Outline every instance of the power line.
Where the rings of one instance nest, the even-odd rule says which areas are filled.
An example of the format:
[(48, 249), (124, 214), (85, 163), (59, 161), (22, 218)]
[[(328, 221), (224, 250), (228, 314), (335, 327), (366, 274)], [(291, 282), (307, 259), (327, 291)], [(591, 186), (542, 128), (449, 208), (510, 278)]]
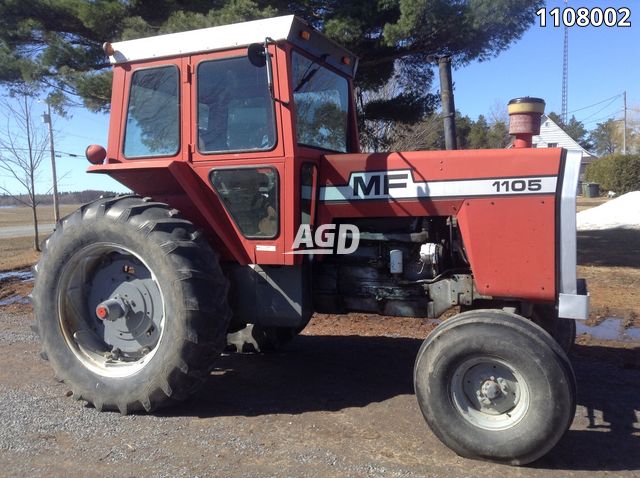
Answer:
[(85, 139), (91, 141), (95, 141), (95, 137), (91, 138), (86, 136), (76, 134), (67, 132), (65, 131), (63, 134), (63, 136), (70, 136), (78, 138)]
[[(75, 153), (71, 153), (63, 151), (55, 150), (56, 156), (61, 155), (59, 154), (66, 155), (72, 157), (84, 157), (84, 154)], [(20, 151), (27, 152), (30, 150), (27, 148), (12, 148), (0, 147), (0, 151)], [(39, 150), (38, 152), (35, 148), (31, 150), (35, 153), (41, 154)]]
[(613, 104), (617, 98), (618, 97), (615, 97), (606, 105), (600, 109), (588, 116), (582, 119), (581, 121), (584, 122), (589, 119), (603, 111)]
[(614, 96), (610, 97), (598, 102), (581, 108), (568, 112), (568, 114), (572, 114), (583, 110), (593, 108), (591, 107), (597, 106), (608, 101), (618, 98), (622, 96), (622, 94), (619, 94)]
[(623, 112), (625, 110), (620, 110), (605, 116), (601, 117), (590, 121), (583, 124), (591, 124), (600, 122), (604, 120), (613, 119), (613, 117)]
[(623, 112), (623, 110), (620, 110), (610, 114), (590, 121), (585, 124), (592, 124), (596, 123), (601, 122), (604, 120), (607, 120), (612, 119), (619, 114)]
[(55, 153), (66, 155), (72, 157), (83, 157), (86, 155), (82, 154), (72, 153), (62, 151), (58, 151)]

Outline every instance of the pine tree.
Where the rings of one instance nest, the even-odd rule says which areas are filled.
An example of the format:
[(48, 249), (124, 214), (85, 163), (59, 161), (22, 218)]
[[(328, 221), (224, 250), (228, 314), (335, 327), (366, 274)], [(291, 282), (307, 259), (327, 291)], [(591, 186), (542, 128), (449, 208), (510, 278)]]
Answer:
[(485, 1), (463, 0), (355, 0), (351, 1), (335, 0), (133, 0), (129, 1), (113, 0), (79, 1), (75, 0), (0, 0), (0, 83), (35, 81), (55, 92), (58, 105), (78, 98), (90, 109), (96, 111), (109, 109), (111, 76), (109, 65), (101, 47), (103, 41), (115, 41), (212, 26), (291, 13), (297, 14), (313, 26), (358, 55), (361, 59), (356, 84), (361, 91), (375, 91), (393, 79), (401, 85), (396, 96), (370, 104), (361, 104), (361, 114), (367, 119), (384, 118), (395, 121), (415, 121), (430, 114), (437, 104), (437, 97), (431, 91), (434, 80), (433, 55), (451, 55), (455, 66), (493, 57), (518, 40), (535, 19), (535, 11), (544, 3), (540, 0), (499, 0)]

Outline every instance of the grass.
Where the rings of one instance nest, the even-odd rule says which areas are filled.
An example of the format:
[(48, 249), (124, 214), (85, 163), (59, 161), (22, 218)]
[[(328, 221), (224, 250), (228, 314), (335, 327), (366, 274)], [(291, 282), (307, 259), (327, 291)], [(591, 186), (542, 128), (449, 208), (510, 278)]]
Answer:
[(0, 271), (6, 271), (24, 269), (31, 267), (39, 258), (40, 253), (35, 251), (33, 247), (33, 237), (22, 237), (18, 238), (14, 238), (0, 239)]
[[(28, 237), (6, 238), (0, 239), (0, 271), (24, 269), (31, 267), (39, 258), (40, 253), (34, 250), (33, 235)], [(7, 226), (19, 226), (32, 224), (32, 213), (30, 208), (26, 207), (18, 207), (14, 208), (0, 208), (0, 227)], [(41, 224), (54, 223), (52, 206), (41, 206), (37, 208), (38, 219)], [(60, 211), (61, 217), (68, 215), (79, 207), (78, 205), (60, 205)], [(46, 238), (47, 234), (40, 233), (40, 241)]]
[(577, 212), (601, 205), (609, 200), (607, 197), (587, 198), (583, 196), (578, 196), (577, 201)]
[[(16, 226), (32, 224), (32, 212), (30, 208), (26, 207), (16, 207), (14, 208), (0, 208), (0, 227), (5, 226)], [(43, 224), (50, 223), (54, 223), (53, 206), (49, 205), (44, 206), (38, 206), (37, 211), (38, 221)], [(72, 212), (80, 206), (78, 205), (60, 205), (60, 212), (61, 218)]]

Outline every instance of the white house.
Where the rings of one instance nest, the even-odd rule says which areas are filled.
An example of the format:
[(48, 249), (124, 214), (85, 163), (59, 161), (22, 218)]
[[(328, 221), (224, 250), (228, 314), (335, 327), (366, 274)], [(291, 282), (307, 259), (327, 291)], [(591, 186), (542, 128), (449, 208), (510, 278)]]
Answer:
[(557, 147), (561, 147), (571, 151), (580, 151), (582, 154), (582, 162), (580, 172), (580, 177), (582, 180), (586, 165), (598, 158), (582, 147), (551, 119), (547, 115), (542, 115), (541, 120), (541, 124), (540, 135), (533, 136), (532, 142), (534, 147), (538, 148)]

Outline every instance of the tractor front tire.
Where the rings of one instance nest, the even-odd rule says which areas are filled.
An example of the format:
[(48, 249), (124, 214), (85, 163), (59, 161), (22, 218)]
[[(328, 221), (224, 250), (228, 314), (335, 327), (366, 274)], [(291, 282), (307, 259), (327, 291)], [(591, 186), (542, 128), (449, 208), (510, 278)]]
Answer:
[(84, 206), (59, 222), (54, 233), (46, 242), (42, 257), (37, 265), (33, 299), (34, 311), (43, 348), (58, 379), (66, 383), (76, 399), (84, 399), (100, 410), (118, 410), (124, 414), (138, 410), (153, 411), (189, 397), (207, 377), (212, 363), (224, 346), (230, 313), (227, 303), (228, 284), (220, 268), (216, 254), (192, 224), (166, 205), (134, 196), (99, 199)]
[(535, 305), (533, 311), (532, 318), (533, 322), (540, 326), (552, 336), (561, 346), (568, 356), (576, 340), (576, 322), (572, 319), (559, 318), (556, 308), (552, 305)]
[(500, 310), (473, 310), (458, 315), (441, 324), (427, 338), (419, 351), (414, 370), (414, 385), (420, 409), (435, 435), (446, 445), (461, 456), (517, 465), (530, 463), (545, 454), (559, 441), (573, 420), (576, 404), (575, 378), (568, 358), (558, 343), (540, 327), (523, 317)]

